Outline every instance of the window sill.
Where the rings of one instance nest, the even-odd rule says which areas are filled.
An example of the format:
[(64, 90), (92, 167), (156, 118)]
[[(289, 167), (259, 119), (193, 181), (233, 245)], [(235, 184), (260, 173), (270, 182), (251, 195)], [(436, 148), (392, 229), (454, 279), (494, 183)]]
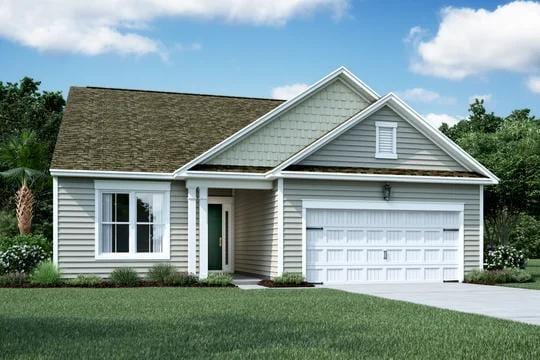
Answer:
[(380, 159), (396, 159), (398, 158), (397, 154), (383, 153), (376, 153), (375, 156), (375, 158)]
[(145, 260), (170, 260), (170, 254), (109, 254), (107, 255), (96, 255), (95, 260), (113, 261), (124, 260), (144, 261)]

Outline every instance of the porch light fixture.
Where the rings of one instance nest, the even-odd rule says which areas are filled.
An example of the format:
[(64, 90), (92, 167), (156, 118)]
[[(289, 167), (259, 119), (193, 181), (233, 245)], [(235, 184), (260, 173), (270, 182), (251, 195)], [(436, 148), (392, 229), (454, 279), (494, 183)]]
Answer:
[(385, 184), (383, 187), (383, 198), (385, 201), (389, 201), (391, 196), (391, 186), (389, 184)]

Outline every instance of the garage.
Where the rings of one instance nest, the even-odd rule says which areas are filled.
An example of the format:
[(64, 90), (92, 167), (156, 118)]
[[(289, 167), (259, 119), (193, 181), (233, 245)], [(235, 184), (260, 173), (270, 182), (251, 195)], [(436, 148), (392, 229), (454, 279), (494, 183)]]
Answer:
[(461, 281), (463, 276), (462, 257), (462, 240), (463, 204), (377, 202), (373, 203), (343, 202), (304, 202), (305, 242), (304, 270), (308, 281), (319, 283), (404, 282), (428, 282)]

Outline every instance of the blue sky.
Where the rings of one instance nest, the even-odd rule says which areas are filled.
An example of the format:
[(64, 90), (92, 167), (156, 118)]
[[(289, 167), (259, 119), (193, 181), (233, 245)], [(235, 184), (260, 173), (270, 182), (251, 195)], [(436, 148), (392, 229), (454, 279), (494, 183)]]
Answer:
[[(131, 8), (122, 0), (112, 9), (111, 2), (96, 0), (91, 9), (60, 0), (43, 0), (47, 5), (41, 8), (24, 0), (0, 4), (0, 80), (13, 82), (26, 75), (40, 80), (44, 90), (61, 90), (65, 95), (71, 85), (116, 87), (263, 97), (286, 96), (293, 90), (314, 82), (343, 64), (379, 93), (396, 92), (418, 111), (434, 121), (466, 115), (470, 97), (477, 95), (485, 97), (488, 110), (504, 115), (513, 109), (527, 107), (540, 115), (540, 4), (533, 2), (454, 1), (301, 0), (290, 6), (285, 0), (253, 8), (253, 1), (225, 0), (218, 7), (216, 2), (201, 0), (198, 6), (191, 0), (177, 2), (179, 6), (159, 8), (152, 0), (138, 2), (149, 6)], [(119, 16), (112, 10), (125, 9)]]

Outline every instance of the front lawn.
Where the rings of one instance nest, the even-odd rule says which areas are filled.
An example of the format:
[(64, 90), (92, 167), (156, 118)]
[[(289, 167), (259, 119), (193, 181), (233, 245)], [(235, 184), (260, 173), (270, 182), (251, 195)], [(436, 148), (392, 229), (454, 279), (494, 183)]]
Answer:
[(55, 289), (0, 289), (0, 357), (12, 359), (41, 358), (157, 358), (267, 358), (432, 358), (540, 358), (540, 327), (387, 300), (326, 289), (245, 291), (236, 289), (174, 288), (77, 289), (59, 288)]
[(504, 284), (504, 286), (524, 288), (540, 290), (540, 259), (530, 259), (528, 262), (525, 270), (530, 273), (533, 277), (535, 281), (527, 283), (520, 283)]

